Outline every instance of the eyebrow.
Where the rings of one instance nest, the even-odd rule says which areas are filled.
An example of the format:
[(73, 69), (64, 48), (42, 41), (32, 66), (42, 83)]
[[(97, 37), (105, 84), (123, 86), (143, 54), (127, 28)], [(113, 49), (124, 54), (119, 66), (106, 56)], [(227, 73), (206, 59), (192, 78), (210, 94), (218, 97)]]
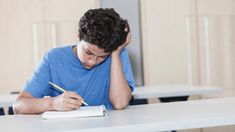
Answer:
[[(90, 51), (91, 50), (86, 49), (87, 52), (90, 52), (88, 53), (93, 55), (95, 54)], [(99, 57), (103, 57), (103, 58), (108, 56), (109, 54), (102, 56), (97, 56)]]
[(86, 49), (86, 51), (93, 55), (94, 55), (90, 50)]

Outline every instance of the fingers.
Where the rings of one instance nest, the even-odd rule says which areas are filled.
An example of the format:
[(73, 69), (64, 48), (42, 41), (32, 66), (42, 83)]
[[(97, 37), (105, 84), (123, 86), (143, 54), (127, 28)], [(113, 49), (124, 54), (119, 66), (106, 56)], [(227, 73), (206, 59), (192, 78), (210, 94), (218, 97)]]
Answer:
[(127, 35), (126, 39), (124, 44), (129, 44), (131, 41), (131, 33), (130, 31)]
[(125, 32), (129, 32), (129, 28), (127, 26), (124, 30)]
[(54, 98), (53, 107), (54, 105), (55, 110), (62, 111), (67, 111), (74, 110), (80, 108), (80, 107), (82, 104), (82, 100), (83, 100), (81, 96), (74, 92), (66, 92)]
[(124, 31), (126, 32), (130, 32), (130, 27), (128, 22), (126, 20), (126, 27)]
[[(78, 100), (71, 98), (69, 98), (65, 100), (66, 105), (67, 105), (68, 103), (68, 107), (75, 108), (79, 108), (82, 104), (82, 100)], [(67, 106), (66, 106), (66, 107), (67, 107)]]
[(78, 108), (82, 105), (82, 100), (83, 100), (81, 96), (74, 92), (66, 92), (65, 95), (65, 101), (64, 99), (66, 106), (66, 107), (73, 108), (73, 109)]
[(69, 96), (68, 97), (78, 100), (83, 100), (83, 98), (75, 92), (71, 92), (69, 91), (65, 93)]
[(69, 103), (67, 103), (64, 105), (64, 109), (62, 110), (67, 111), (74, 110), (80, 108), (81, 105), (77, 105)]

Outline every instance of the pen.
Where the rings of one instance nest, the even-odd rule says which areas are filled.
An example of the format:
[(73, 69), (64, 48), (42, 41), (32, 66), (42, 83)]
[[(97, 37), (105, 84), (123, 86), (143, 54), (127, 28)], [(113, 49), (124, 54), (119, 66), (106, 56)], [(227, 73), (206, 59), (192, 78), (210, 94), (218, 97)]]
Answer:
[[(51, 82), (48, 83), (50, 84), (54, 87), (58, 89), (64, 93), (65, 92), (67, 91), (57, 85)], [(82, 101), (83, 104), (87, 106), (89, 105), (85, 102), (83, 101)]]

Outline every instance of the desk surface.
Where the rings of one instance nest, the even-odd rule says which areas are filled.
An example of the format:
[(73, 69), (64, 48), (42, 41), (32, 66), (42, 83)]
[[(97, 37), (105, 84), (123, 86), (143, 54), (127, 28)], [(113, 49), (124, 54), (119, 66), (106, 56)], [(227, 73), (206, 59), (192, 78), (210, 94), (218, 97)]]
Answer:
[(222, 88), (218, 87), (212, 87), (194, 86), (190, 86), (192, 87), (185, 85), (165, 85), (163, 86), (148, 86), (136, 87), (133, 93), (134, 98), (137, 99), (155, 98), (162, 97), (172, 97), (181, 96), (198, 95), (213, 94), (222, 92), (223, 90)]
[[(134, 98), (137, 99), (155, 98), (160, 97), (172, 97), (177, 96), (194, 95), (198, 95), (209, 94), (218, 93), (223, 91), (223, 89), (218, 87), (208, 87), (194, 86), (190, 87), (185, 85), (174, 85), (170, 86), (170, 85), (168, 86), (150, 86), (136, 87), (133, 93)], [(7, 107), (12, 106), (13, 103), (16, 99), (18, 94), (11, 94), (7, 95), (0, 95), (0, 107)]]
[(231, 125), (235, 124), (235, 97), (227, 97), (227, 98), (200, 100), (188, 101), (184, 102), (164, 103), (134, 106), (130, 106), (124, 110), (114, 110), (108, 111), (106, 117), (80, 118), (67, 119), (47, 120), (43, 120), (40, 115), (16, 115), (0, 116), (0, 126), (1, 130), (6, 131), (12, 131), (12, 132), (20, 130), (21, 131), (28, 132), (35, 131), (33, 132), (61, 131), (65, 131), (74, 132), (78, 130), (81, 131), (98, 132), (96, 131), (108, 132), (113, 131), (117, 132), (124, 131), (160, 131), (173, 130), (195, 128), (209, 127), (216, 126)]

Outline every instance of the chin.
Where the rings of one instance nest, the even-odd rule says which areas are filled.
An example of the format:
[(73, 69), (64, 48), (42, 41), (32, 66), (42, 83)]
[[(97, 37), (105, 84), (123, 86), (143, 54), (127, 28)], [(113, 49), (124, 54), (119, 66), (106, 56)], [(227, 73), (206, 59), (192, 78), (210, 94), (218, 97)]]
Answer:
[(83, 65), (84, 68), (88, 70), (92, 69), (94, 66), (89, 66)]
[(93, 68), (94, 67), (83, 67), (88, 70), (89, 70)]

